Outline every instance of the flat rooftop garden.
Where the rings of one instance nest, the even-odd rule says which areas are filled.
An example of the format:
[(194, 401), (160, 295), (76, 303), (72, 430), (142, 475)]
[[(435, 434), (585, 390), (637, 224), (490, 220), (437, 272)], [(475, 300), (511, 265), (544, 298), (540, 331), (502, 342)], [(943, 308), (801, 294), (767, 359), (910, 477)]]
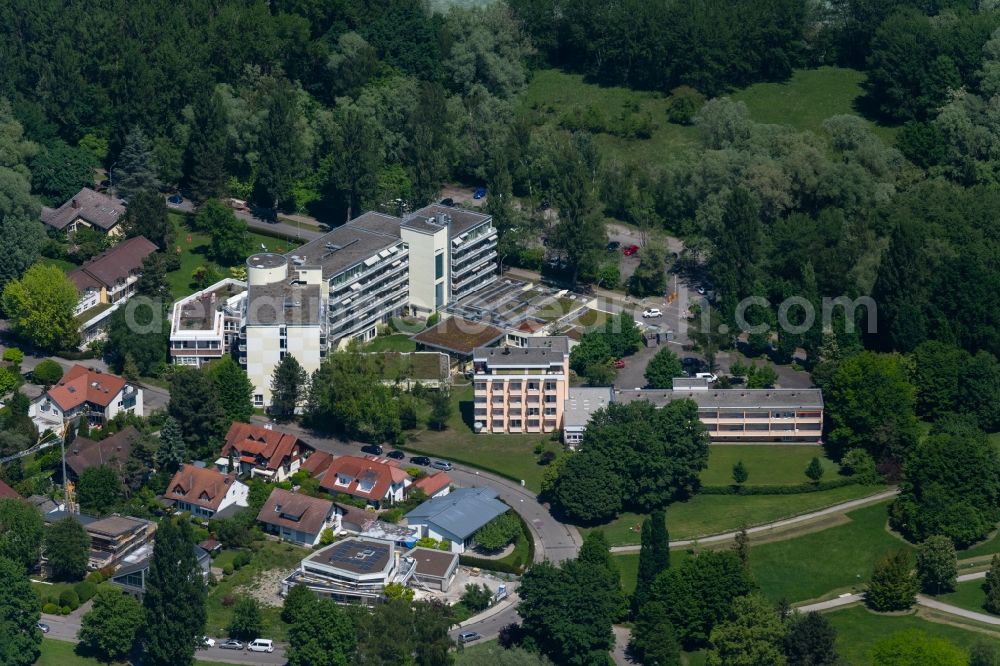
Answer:
[(491, 344), (503, 336), (503, 330), (481, 322), (475, 322), (457, 317), (452, 317), (445, 320), (413, 337), (415, 342), (426, 346), (444, 350), (467, 356), (471, 355), (475, 348)]

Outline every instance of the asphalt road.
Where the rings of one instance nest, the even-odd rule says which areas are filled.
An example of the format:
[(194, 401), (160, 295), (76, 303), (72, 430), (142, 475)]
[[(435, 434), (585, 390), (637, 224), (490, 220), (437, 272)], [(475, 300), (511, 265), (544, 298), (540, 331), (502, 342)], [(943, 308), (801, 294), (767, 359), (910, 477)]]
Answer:
[[(260, 653), (245, 651), (225, 650), (215, 647), (200, 649), (196, 652), (196, 658), (207, 661), (237, 664), (257, 664), (269, 666), (277, 666), (286, 663), (285, 649), (276, 643), (274, 653)], [(42, 614), (41, 621), (49, 626), (50, 630), (44, 637), (48, 639), (76, 643), (82, 616), (89, 609), (92, 602), (88, 602), (69, 615), (65, 616), (58, 615)]]
[[(500, 477), (456, 464), (449, 476), (459, 485), (465, 487), (490, 487), (523, 518), (530, 528), (535, 547), (535, 561), (547, 560), (556, 562), (575, 557), (583, 540), (575, 528), (558, 522), (543, 505), (538, 502), (536, 495), (518, 484)], [(456, 637), (460, 631), (476, 631), (486, 639), (495, 638), (503, 626), (519, 621), (513, 598), (504, 603), (503, 609), (485, 613), (482, 619), (474, 621), (452, 631), (452, 636)], [(282, 424), (280, 428), (296, 434), (303, 440), (318, 450), (338, 455), (360, 455), (360, 443), (322, 437), (292, 424)]]
[[(271, 222), (266, 219), (254, 216), (252, 213), (234, 210), (234, 214), (247, 222), (248, 227), (276, 233), (280, 233), (294, 239), (298, 239), (305, 242), (321, 237), (325, 232), (318, 230), (314, 231), (301, 228), (281, 222)], [(186, 213), (194, 213), (194, 205), (190, 200), (186, 199), (179, 205), (172, 205), (168, 204), (168, 208)]]

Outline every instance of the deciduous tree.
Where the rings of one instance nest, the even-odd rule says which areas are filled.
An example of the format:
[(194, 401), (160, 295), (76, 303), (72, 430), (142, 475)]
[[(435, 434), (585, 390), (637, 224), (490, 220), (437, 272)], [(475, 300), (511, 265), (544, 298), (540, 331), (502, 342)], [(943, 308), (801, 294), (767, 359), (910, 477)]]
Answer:
[(647, 366), (644, 375), (650, 388), (661, 389), (668, 389), (672, 388), (674, 378), (681, 377), (685, 375), (682, 363), (675, 353), (668, 347), (664, 347), (655, 354)]
[(476, 544), (487, 551), (499, 551), (516, 539), (521, 532), (520, 520), (511, 510), (492, 520), (475, 532), (473, 537)]
[(931, 664), (938, 666), (967, 666), (969, 656), (960, 648), (946, 639), (930, 636), (920, 630), (907, 630), (879, 640), (871, 649), (872, 666), (924, 666)]
[(74, 348), (79, 340), (79, 325), (74, 316), (74, 309), (78, 301), (79, 295), (75, 286), (60, 268), (51, 265), (35, 264), (21, 278), (9, 281), (3, 289), (2, 304), (14, 333), (23, 340), (44, 350), (51, 351)]
[[(17, 563), (0, 554), (0, 663), (12, 666), (31, 666), (39, 658), (42, 639), (42, 632), (36, 627), (40, 617), (37, 594), (33, 590), (21, 563)], [(29, 510), (34, 511), (29, 505)]]
[(43, 523), (40, 515), (34, 507), (20, 500), (12, 499), (0, 499), (0, 557), (15, 563), (26, 571), (35, 566), (39, 558), (40, 547), (43, 537)]
[(711, 631), (706, 662), (707, 666), (784, 666), (788, 663), (783, 651), (786, 628), (781, 619), (767, 600), (758, 594), (735, 598), (728, 620), (715, 625)]
[(228, 421), (248, 421), (253, 413), (253, 386), (244, 370), (236, 363), (232, 357), (227, 355), (210, 367), (209, 372), (218, 393), (220, 403)]
[(66, 517), (56, 522), (46, 529), (44, 540), (45, 555), (54, 578), (58, 580), (73, 581), (82, 579), (86, 571), (90, 552), (91, 542), (90, 537), (80, 522), (72, 517)]
[(116, 509), (120, 504), (123, 498), (123, 491), (122, 482), (115, 470), (107, 465), (101, 465), (89, 468), (80, 475), (76, 490), (78, 503), (85, 512), (98, 515), (106, 515)]
[(99, 588), (94, 600), (92, 608), (81, 617), (81, 626), (78, 636), (82, 644), (108, 661), (123, 661), (131, 651), (144, 620), (143, 605), (133, 597), (114, 587)]
[(37, 260), (46, 238), (44, 228), (38, 220), (21, 215), (10, 214), (0, 217), (0, 289), (12, 280), (21, 278), (25, 273)]
[(316, 601), (303, 608), (289, 630), (289, 643), (288, 660), (289, 666), (346, 666), (351, 663), (355, 645), (354, 629), (348, 616), (342, 608), (330, 600), (317, 599)]
[(168, 414), (176, 419), (182, 430), (189, 455), (198, 458), (215, 451), (225, 431), (225, 414), (221, 405), (215, 385), (205, 370), (186, 368), (182, 370), (175, 369), (170, 379), (170, 400), (167, 407)]
[(233, 605), (233, 614), (227, 629), (229, 636), (245, 641), (252, 641), (260, 635), (262, 624), (260, 605), (256, 598), (249, 594), (240, 594)]
[(917, 550), (916, 565), (917, 575), (924, 591), (931, 594), (938, 594), (953, 591), (955, 587), (957, 575), (957, 557), (954, 545), (948, 537), (940, 535), (932, 535), (923, 541)]
[(636, 618), (628, 647), (629, 654), (640, 663), (649, 666), (673, 666), (680, 663), (681, 649), (664, 604), (658, 601), (650, 601), (643, 604)]

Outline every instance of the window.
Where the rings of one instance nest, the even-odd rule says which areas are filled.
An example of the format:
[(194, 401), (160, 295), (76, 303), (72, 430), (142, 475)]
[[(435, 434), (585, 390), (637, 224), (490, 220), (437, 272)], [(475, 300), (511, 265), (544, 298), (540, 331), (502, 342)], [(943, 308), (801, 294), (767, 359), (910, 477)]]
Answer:
[(263, 406), (263, 395), (261, 394), (255, 394), (253, 399), (256, 406)]
[(441, 279), (444, 274), (444, 255), (442, 251), (435, 256), (435, 279)]
[(444, 286), (443, 282), (435, 285), (435, 307), (438, 308), (442, 307), (444, 304), (444, 294), (443, 292)]
[(554, 407), (546, 407), (543, 413), (547, 416), (555, 416), (557, 413), (557, 409)]
[(552, 391), (556, 390), (556, 383), (554, 382), (546, 382), (545, 385), (545, 390), (548, 391)]
[(551, 404), (556, 403), (557, 401), (557, 397), (553, 395), (546, 395), (545, 398), (545, 402)]

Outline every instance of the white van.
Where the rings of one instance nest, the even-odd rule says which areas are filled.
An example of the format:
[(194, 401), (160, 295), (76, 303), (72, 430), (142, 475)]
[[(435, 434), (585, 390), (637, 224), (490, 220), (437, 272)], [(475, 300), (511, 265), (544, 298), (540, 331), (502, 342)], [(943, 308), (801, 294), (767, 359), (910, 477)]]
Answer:
[(713, 383), (717, 381), (718, 377), (714, 373), (708, 372), (695, 373), (695, 377), (699, 379), (705, 379), (709, 381), (707, 382)]
[(260, 639), (258, 638), (247, 645), (247, 650), (255, 652), (263, 652), (272, 653), (274, 650), (273, 641), (269, 639)]

